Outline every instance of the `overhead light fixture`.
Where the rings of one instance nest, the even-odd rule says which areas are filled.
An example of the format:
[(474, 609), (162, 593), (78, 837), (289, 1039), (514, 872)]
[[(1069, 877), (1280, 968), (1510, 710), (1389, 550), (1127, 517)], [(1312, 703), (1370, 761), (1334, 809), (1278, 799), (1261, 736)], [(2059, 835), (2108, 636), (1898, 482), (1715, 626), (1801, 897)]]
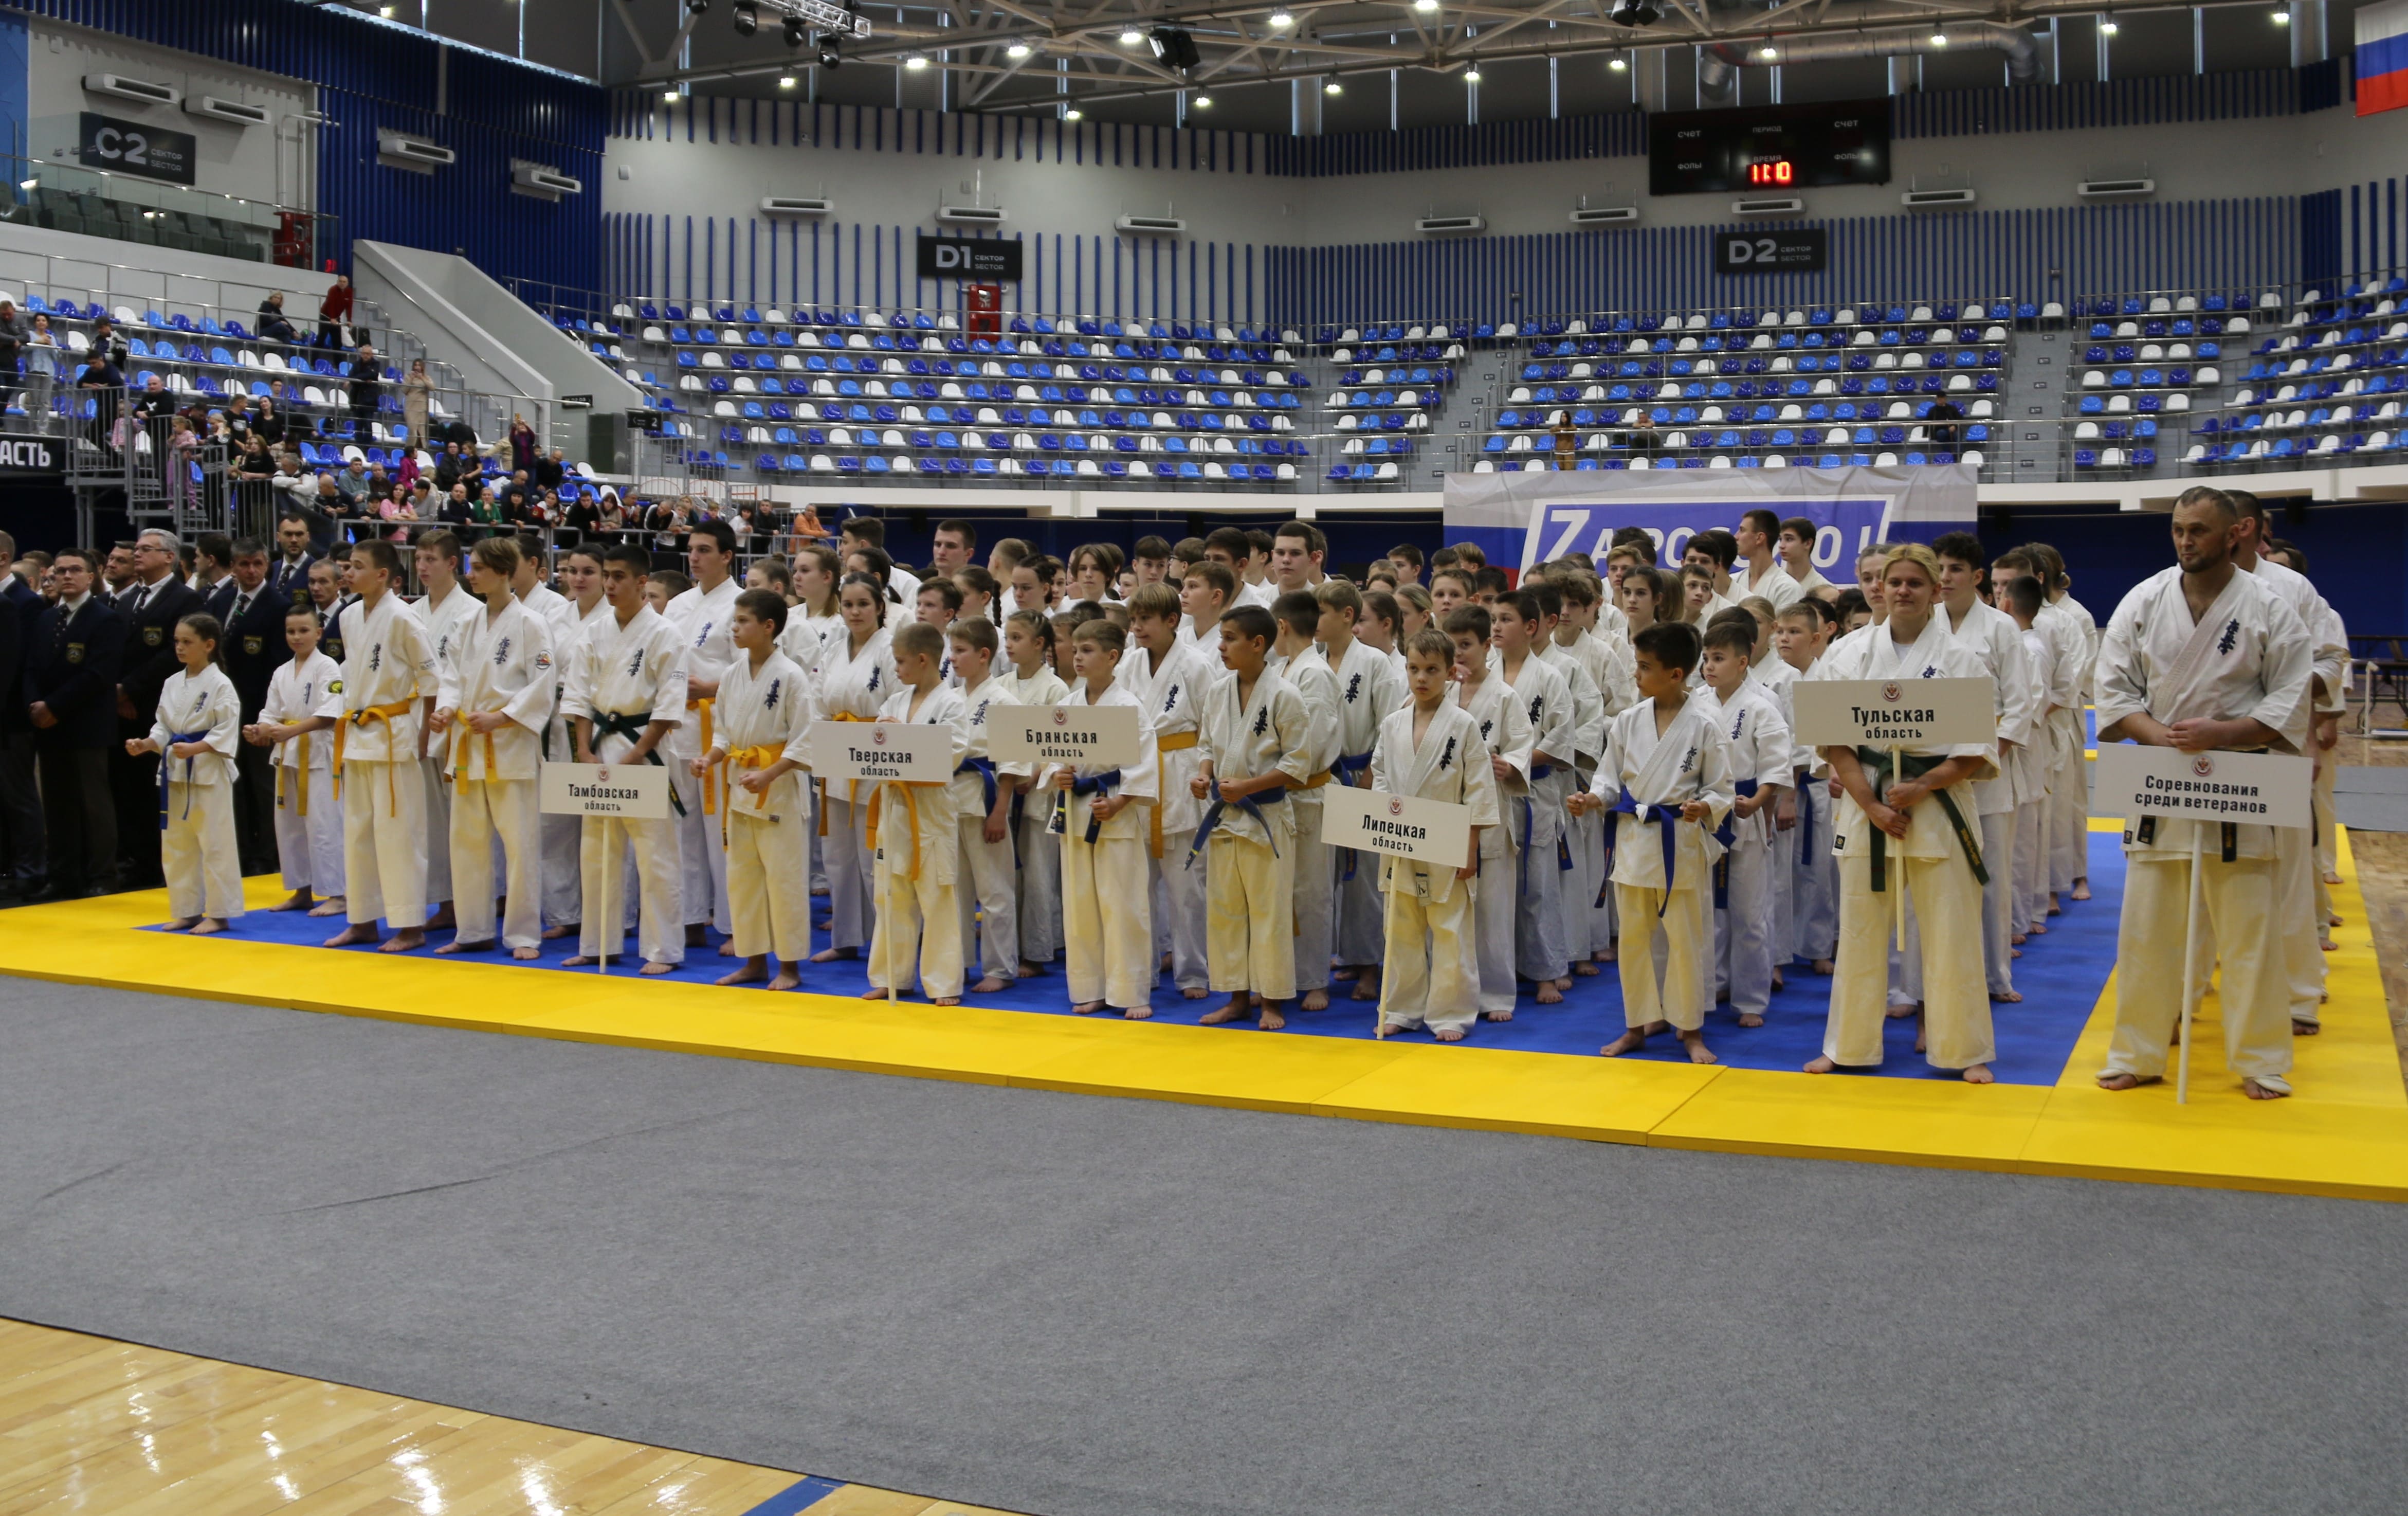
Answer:
[(1343, 92), (1342, 84), (1336, 76), (1330, 76), (1326, 81), (1324, 87), (1325, 94), (1332, 96), (1341, 95)]
[(1482, 75), (1476, 63), (1467, 67), (1463, 77), (1466, 82), (1475, 84), (1481, 80)]
[(1066, 109), (1064, 113), (1064, 119), (1068, 121), (1077, 121), (1082, 119), (1083, 114), (1078, 108), (1073, 107)]
[(684, 0), (687, 11), (698, 15), (708, 11), (710, 0)]
[(1213, 103), (1212, 98), (1208, 94), (1198, 94), (1193, 99), (1192, 104), (1196, 108), (1210, 108)]
[(1026, 41), (1013, 41), (1007, 50), (1009, 56), (1015, 59), (1026, 58), (1034, 51)]
[(664, 92), (663, 98), (666, 103), (676, 103), (681, 97), (680, 92), (673, 87)]
[(1626, 59), (1617, 56), (1609, 60), (1608, 66), (1610, 70), (1617, 73), (1627, 71), (1628, 65)]
[(789, 14), (784, 17), (782, 24), (783, 40), (790, 49), (800, 49), (809, 38), (808, 25), (799, 14)]
[(1183, 29), (1161, 25), (1148, 33), (1148, 43), (1156, 61), (1170, 68), (1184, 70), (1196, 67), (1200, 61), (1200, 56), (1191, 35)]
[(906, 69), (915, 71), (923, 70), (928, 66), (928, 61), (924, 54), (915, 52), (905, 55), (903, 63)]
[(1414, 7), (1417, 11), (1426, 12), (1436, 12), (1440, 7), (1440, 0), (1414, 0)]
[(816, 50), (816, 59), (821, 67), (830, 70), (838, 68), (842, 61), (840, 38), (835, 34), (824, 34), (819, 39)]
[(1767, 44), (1760, 48), (1758, 56), (1762, 59), (1769, 61), (1775, 60), (1779, 57), (1778, 50), (1774, 45)]
[(26, 180), (19, 182), (19, 189), (31, 193), (40, 187), (40, 180), (37, 177)]
[(2287, 8), (2277, 8), (2271, 17), (2272, 23), (2279, 26), (2290, 24), (2291, 17)]
[(734, 28), (738, 36), (749, 37), (756, 34), (759, 18), (757, 0), (733, 0), (732, 12)]
[(394, 13), (395, 7), (392, 5), (383, 5), (379, 7), (379, 14), (381, 19), (392, 19)]
[(1295, 25), (1295, 18), (1291, 12), (1283, 7), (1272, 12), (1267, 19), (1267, 23), (1272, 30), (1284, 30)]
[(1661, 20), (1662, 11), (1656, 0), (1615, 0), (1607, 19), (1614, 23), (1630, 28), (1650, 26)]
[(2100, 35), (2111, 36), (2117, 35), (2119, 27), (2111, 15), (2102, 20), (2099, 28)]
[(1119, 37), (1120, 45), (1134, 47), (1145, 40), (1145, 34), (1138, 28), (1128, 27), (1122, 32)]
[(781, 75), (779, 80), (779, 87), (782, 90), (790, 90), (796, 88), (797, 83), (796, 77), (793, 73), (789, 72)]
[(1943, 48), (1948, 46), (1949, 40), (1944, 32), (1935, 31), (1929, 38), (1930, 45), (1936, 48)]

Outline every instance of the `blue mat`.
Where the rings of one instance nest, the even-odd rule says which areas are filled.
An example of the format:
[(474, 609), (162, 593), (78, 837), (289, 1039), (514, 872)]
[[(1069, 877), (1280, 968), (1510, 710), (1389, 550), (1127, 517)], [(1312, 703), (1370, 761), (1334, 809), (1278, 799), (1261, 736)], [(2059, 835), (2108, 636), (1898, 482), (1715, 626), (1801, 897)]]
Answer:
[[(2090, 833), (2090, 902), (2069, 902), (2045, 935), (2031, 938), (2014, 969), (2023, 1003), (1994, 1005), (1998, 1079), (2014, 1083), (2054, 1084), (2095, 1006), (2114, 964), (2124, 861), (2116, 835)], [(1717, 1006), (1705, 1022), (1709, 1047), (1734, 1067), (1792, 1072), (1820, 1053), (1830, 982), (1799, 964), (1789, 966), (1787, 987), (1773, 993), (1764, 1026), (1742, 1030), (1727, 1005)], [(1511, 1023), (1480, 1023), (1465, 1045), (1593, 1057), (1624, 1029), (1622, 1003), (1615, 966), (1607, 963), (1597, 976), (1577, 978), (1561, 1005), (1541, 1006), (1526, 991)], [(233, 938), (316, 946), (342, 929), (339, 920), (254, 911), (236, 925)], [(1310, 1035), (1369, 1037), (1374, 1030), (1373, 1004), (1345, 1000), (1353, 987), (1340, 984), (1328, 1011), (1288, 1015), (1288, 1031)], [(994, 994), (967, 997), (980, 1007), (1068, 1016), (1067, 994), (1058, 966)], [(1902, 1018), (1888, 1022), (1884, 1075), (1909, 1077), (1954, 1077), (1932, 1069), (1913, 1049), (1914, 1021)], [(803, 965), (803, 988), (810, 992), (855, 997), (867, 989), (866, 967), (858, 960)], [(1187, 1001), (1165, 978), (1153, 996), (1155, 1021), (1193, 1026), (1226, 996)], [(523, 965), (499, 953), (467, 955), (462, 960), (554, 972), (595, 974), (561, 966), (574, 951), (573, 940), (544, 944), (544, 957)], [(733, 967), (711, 947), (694, 950), (670, 980), (707, 984)], [(1677, 1038), (1659, 1036), (1638, 1058), (1681, 1059)], [(631, 956), (611, 975), (622, 980), (633, 975)], [(826, 933), (814, 931), (815, 946), (826, 946)]]

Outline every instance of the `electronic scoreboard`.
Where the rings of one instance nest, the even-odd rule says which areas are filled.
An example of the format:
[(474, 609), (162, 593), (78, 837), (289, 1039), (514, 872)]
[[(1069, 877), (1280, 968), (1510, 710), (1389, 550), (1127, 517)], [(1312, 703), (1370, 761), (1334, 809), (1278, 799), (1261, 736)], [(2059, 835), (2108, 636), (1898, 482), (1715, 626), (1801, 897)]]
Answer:
[(1713, 193), (1763, 194), (1818, 186), (1886, 183), (1890, 178), (1890, 102), (1883, 99), (1661, 114), (1649, 117), (1650, 194), (1656, 195)]

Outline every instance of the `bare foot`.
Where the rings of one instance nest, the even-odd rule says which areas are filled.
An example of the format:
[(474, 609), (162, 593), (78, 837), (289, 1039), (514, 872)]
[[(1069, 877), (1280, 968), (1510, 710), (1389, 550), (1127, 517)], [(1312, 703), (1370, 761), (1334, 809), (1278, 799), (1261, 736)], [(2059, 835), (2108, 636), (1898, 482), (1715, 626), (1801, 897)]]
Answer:
[(1182, 989), (1182, 997), (1189, 1000), (1200, 1000), (1208, 997), (1210, 993), (1209, 989), (1201, 987), (1192, 987)]
[(2050, 929), (2042, 921), (2035, 921), (2028, 929), (2028, 935), (2042, 935), (2047, 934)]
[(1153, 1013), (1150, 1003), (1125, 1008), (1124, 1013), (1125, 1019), (1140, 1020), (1151, 1018)]
[(1764, 1023), (1764, 1018), (1760, 1016), (1749, 1014), (1742, 1014), (1738, 1018), (1738, 1024), (1742, 1028), (1755, 1028), (1761, 1027)]
[(1340, 967), (1331, 970), (1330, 978), (1335, 982), (1352, 983), (1360, 976), (1360, 970), (1353, 967)]
[(1829, 959), (1815, 959), (1810, 965), (1812, 974), (1822, 976), (1832, 976), (1835, 972), (1834, 961)]
[(2019, 992), (2011, 989), (2002, 991), (1992, 991), (1989, 996), (1990, 1000), (1997, 1003), (2018, 1003), (2024, 999)]
[(326, 940), (323, 946), (333, 947), (372, 944), (379, 940), (374, 923), (360, 923), (349, 926), (341, 932)]
[(782, 968), (779, 974), (767, 983), (767, 989), (772, 991), (784, 991), (798, 989), (801, 982), (798, 975), (790, 968)]
[(1042, 971), (1039, 965), (1024, 960), (1019, 966), (1016, 972), (1018, 977), (1023, 979), (1039, 976)]
[(2027, 934), (2019, 932), (2012, 935), (2011, 940), (2011, 946), (2020, 947), (2025, 945), (2028, 939)]
[(2103, 1090), (2118, 1092), (2162, 1082), (2161, 1076), (2141, 1076), (2125, 1071), (2109, 1071), (2097, 1076), (2098, 1087)]
[(1350, 999), (1354, 1002), (1376, 1002), (1380, 997), (1381, 992), (1378, 981), (1373, 976), (1366, 975), (1358, 980)]
[(645, 976), (662, 976), (675, 972), (681, 965), (675, 962), (662, 961), (647, 961), (638, 971), (639, 975)]
[(426, 938), (424, 930), (405, 930), (398, 932), (380, 945), (380, 952), (396, 953), (414, 950), (425, 945)]
[(2337, 950), (2337, 943), (2329, 938), (2320, 938), (2319, 945), (2321, 951), (2331, 952)]
[(714, 983), (721, 986), (734, 986), (764, 981), (767, 976), (766, 958), (759, 956), (752, 956), (735, 969), (716, 979)]
[(272, 907), (274, 911), (281, 912), (298, 910), (308, 910), (316, 902), (309, 889), (297, 889), (291, 897)]
[(455, 929), (457, 924), (452, 905), (448, 902), (440, 904), (433, 916), (426, 920), (423, 928), (431, 930), (447, 930)]
[(1600, 1049), (1601, 1056), (1612, 1058), (1623, 1056), (1645, 1047), (1646, 1035), (1644, 1029), (1627, 1029), (1623, 1034)]
[[(597, 957), (580, 954), (566, 959), (563, 963), (563, 968), (579, 968), (595, 966), (597, 961)], [(609, 955), (614, 962), (617, 955)]]
[(1572, 984), (1572, 976), (1568, 974), (1556, 978), (1554, 982), (1555, 989), (1560, 991), (1569, 990)]
[(1618, 960), (1618, 956), (1615, 950), (1609, 949), (1594, 955), (1596, 961), (1601, 964), (1612, 964)]
[(1450, 1026), (1434, 1030), (1432, 1034), (1436, 1040), (1448, 1043), (1463, 1041), (1467, 1034), (1466, 1030), (1460, 1027)]
[(1687, 1052), (1690, 1061), (1698, 1064), (1711, 1064), (1717, 1061), (1715, 1056), (1704, 1044), (1701, 1032), (1684, 1032), (1680, 1039)]
[(1250, 1014), (1252, 1008), (1250, 999), (1243, 990), (1233, 995), (1229, 1002), (1212, 1011), (1206, 1013), (1199, 1020), (1200, 1025), (1221, 1025), (1242, 1019)]
[(735, 948), (732, 938), (721, 942), (717, 949), (717, 955), (723, 957), (734, 957), (738, 956)]
[(1993, 1074), (1987, 1066), (1976, 1064), (1965, 1068), (1962, 1072), (1962, 1079), (1969, 1084), (1985, 1085), (1995, 1082)]
[(1918, 1015), (1921, 1009), (1920, 1004), (1909, 1003), (1892, 1003), (1886, 1006), (1885, 1014), (1888, 1018), (1899, 1018)]
[(960, 998), (956, 997), (931, 997), (930, 1004), (939, 1006), (954, 1006), (960, 1004)]
[(190, 935), (208, 935), (220, 933), (228, 931), (228, 923), (222, 918), (211, 918), (204, 917), (190, 929)]
[(538, 960), (540, 955), (539, 947), (533, 946), (523, 946), (513, 948), (512, 959), (523, 961), (530, 961)]
[(815, 963), (822, 963), (857, 959), (857, 949), (849, 947), (832, 947), (812, 953), (810, 960)]
[(1317, 989), (1306, 992), (1299, 1003), (1299, 1010), (1307, 1013), (1317, 1012), (1326, 1009), (1329, 1003), (1328, 995), (1326, 989)]
[(2292, 1032), (2294, 1036), (2314, 1036), (2321, 1034), (2320, 1022), (2295, 1018), (2292, 1022)]
[(2056, 893), (2052, 892), (2049, 897), (2046, 912), (2047, 916), (2057, 916), (2062, 914), (2062, 905)]
[(1600, 973), (1598, 965), (1592, 960), (1577, 960), (1572, 967), (1573, 975), (1582, 977), (1596, 976)]
[(2025, 955), (2020, 947), (2011, 947), (2011, 959), (2018, 960)]
[(1494, 1023), (1503, 1023), (1512, 1021), (1513, 1013), (1511, 1009), (1500, 1011), (1480, 1013), (1480, 1018)]
[(327, 917), (343, 916), (348, 909), (344, 897), (334, 897), (321, 901), (317, 905), (310, 908), (308, 914), (314, 917)]
[(1262, 1006), (1259, 1025), (1259, 1029), (1267, 1032), (1282, 1030), (1287, 1025), (1284, 1016), (1272, 1004), (1267, 1003)]
[(437, 947), (434, 952), (440, 957), (471, 951), (478, 952), (489, 951), (495, 946), (493, 939), (466, 943), (456, 939)]
[(1082, 1016), (1105, 1009), (1106, 1003), (1102, 999), (1084, 1003), (1073, 1003), (1069, 1008), (1072, 1014)]
[(580, 923), (566, 923), (545, 928), (541, 934), (542, 940), (548, 941), (559, 940), (577, 935), (580, 929)]
[(862, 991), (858, 997), (867, 1001), (878, 1001), (889, 999), (887, 989), (874, 986)]
[(200, 923), (202, 917), (177, 918), (165, 924), (164, 930), (172, 931), (186, 932), (191, 931)]
[(2324, 874), (2323, 882), (2328, 886), (2337, 886), (2343, 882), (2341, 876), (2334, 873), (2329, 873)]
[(1823, 1075), (1834, 1072), (1838, 1067), (1835, 1061), (1828, 1056), (1819, 1056), (1803, 1065), (1802, 1071), (1811, 1075)]
[(1564, 998), (1555, 980), (1540, 980), (1537, 984), (1534, 999), (1539, 1004), (1552, 1004), (1560, 1003)]
[(2073, 885), (2071, 895), (2071, 900), (2078, 902), (2086, 902), (2092, 898), (2086, 878), (2078, 878)]
[(983, 977), (972, 987), (972, 992), (986, 994), (996, 993), (1008, 987), (1012, 982), (990, 975)]
[(2286, 1098), (2292, 1093), (2286, 1083), (2270, 1078), (2243, 1077), (2243, 1091), (2247, 1098), (2260, 1101)]

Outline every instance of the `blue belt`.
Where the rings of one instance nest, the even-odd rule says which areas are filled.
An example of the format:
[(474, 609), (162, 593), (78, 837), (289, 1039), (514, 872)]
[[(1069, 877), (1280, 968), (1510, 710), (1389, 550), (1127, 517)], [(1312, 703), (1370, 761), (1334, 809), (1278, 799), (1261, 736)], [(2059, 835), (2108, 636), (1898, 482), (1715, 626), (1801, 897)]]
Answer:
[[(1605, 855), (1609, 879), (1621, 816), (1628, 815), (1642, 822), (1653, 820), (1657, 824), (1663, 861), (1665, 882), (1657, 916), (1663, 917), (1676, 875), (1676, 839), (1670, 826), (1681, 819), (1681, 806), (1638, 802), (1626, 787), (1605, 816)], [(1609, 884), (1602, 885), (1596, 903), (1602, 905)]]
[[(209, 735), (207, 729), (185, 733), (171, 733), (162, 747), (158, 782), (160, 827), (164, 832), (169, 824), (169, 806), (170, 763), (165, 749), (179, 744), (202, 741)], [(188, 787), (182, 818), (189, 818), (195, 759), (189, 758), (183, 760), (185, 764), (184, 781)]]
[[(1713, 877), (1714, 907), (1727, 910), (1729, 864), (1729, 850), (1735, 844), (1735, 812), (1727, 810), (1713, 835), (1727, 851), (1716, 861)], [(1751, 798), (1758, 792), (1760, 783), (1753, 779), (1735, 780), (1735, 793), (1742, 798)]]
[[(1518, 866), (1520, 888), (1526, 895), (1528, 889), (1528, 860), (1535, 814), (1532, 800), (1526, 795), (1521, 801), (1524, 816), (1521, 855)], [(1558, 872), (1572, 870), (1573, 865), (1570, 853), (1568, 835), (1558, 832)], [(1528, 780), (1532, 783), (1550, 777), (1556, 768), (1553, 765), (1536, 764), (1528, 772)], [(1610, 863), (1610, 845), (1607, 858)]]
[(1800, 768), (1795, 771), (1796, 783), (1795, 791), (1797, 798), (1800, 856), (1806, 856), (1811, 852), (1814, 809), (1812, 798), (1813, 780), (1810, 770)]
[[(1331, 762), (1330, 771), (1335, 781), (1341, 784), (1351, 784), (1354, 775), (1364, 772), (1371, 764), (1373, 754), (1367, 752), (1361, 755), (1338, 757)], [(1341, 882), (1352, 882), (1355, 875), (1358, 862), (1356, 849), (1342, 847), (1340, 851), (1342, 860)]]
[(995, 764), (990, 758), (967, 758), (954, 772), (955, 775), (973, 772), (978, 773), (982, 781), (984, 811), (992, 813), (997, 793), (997, 781)]
[[(1075, 778), (1070, 790), (1061, 803), (1060, 816), (1067, 819), (1068, 798), (1107, 793), (1123, 783), (1121, 771), (1114, 769), (1089, 778)], [(1091, 811), (1084, 834), (1084, 840), (1090, 846), (1097, 841), (1101, 821)]]
[(1211, 800), (1197, 828), (1185, 866), (1192, 867), (1197, 858), (1200, 856), (1210, 836), (1222, 823), (1226, 807), (1234, 805), (1264, 826), (1273, 857), (1278, 858), (1275, 843), (1268, 840), (1269, 829), (1267, 817), (1261, 809), (1262, 802), (1283, 802), (1288, 797), (1288, 788), (1283, 787), (1235, 800), (1224, 800), (1217, 780), (1211, 786)]

